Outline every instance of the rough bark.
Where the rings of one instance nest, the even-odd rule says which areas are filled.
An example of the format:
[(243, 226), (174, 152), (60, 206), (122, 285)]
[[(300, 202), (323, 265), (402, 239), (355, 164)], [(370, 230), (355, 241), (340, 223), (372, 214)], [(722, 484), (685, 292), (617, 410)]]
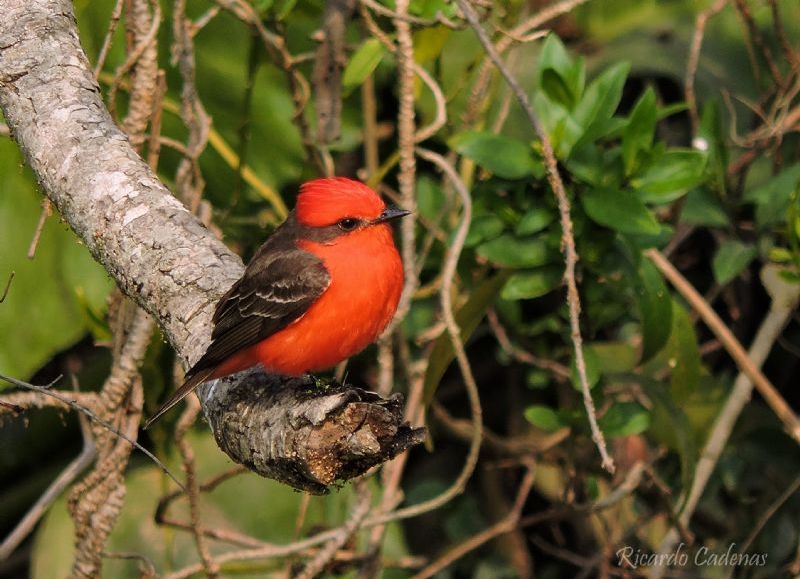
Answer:
[[(95, 257), (116, 281), (121, 289), (154, 317), (179, 355), (190, 364), (196, 361), (209, 343), (213, 305), (243, 272), (241, 260), (221, 243), (169, 192), (137, 154), (108, 113), (79, 40), (71, 2), (67, 0), (0, 0), (0, 106), (13, 135), (38, 178), (41, 188)], [(347, 387), (340, 395), (289, 385), (280, 391), (280, 406), (273, 408), (267, 402), (277, 379), (250, 374), (245, 382), (228, 380), (216, 387), (206, 387), (200, 399), (216, 437), (234, 460), (245, 461), (258, 473), (318, 491), (333, 480), (317, 474), (327, 470), (345, 478), (363, 472), (364, 456), (354, 449), (362, 435), (381, 441), (370, 460), (374, 465), (418, 441), (419, 433), (411, 436), (398, 414), (388, 409), (397, 401), (384, 401)], [(330, 445), (322, 458), (305, 451), (310, 436), (323, 436), (328, 428), (341, 429), (350, 416), (374, 416), (383, 418), (365, 421), (376, 429), (367, 434), (363, 426), (352, 429), (354, 443)], [(278, 440), (285, 442), (274, 468), (256, 466), (269, 464)], [(306, 418), (267, 421), (266, 413)], [(229, 428), (234, 412), (249, 419), (238, 422), (235, 432)], [(393, 443), (385, 435), (392, 430), (396, 436)], [(318, 462), (329, 461), (328, 468)]]
[[(261, 474), (315, 494), (322, 494), (334, 481), (352, 478), (424, 440), (424, 429), (413, 429), (402, 423), (403, 405), (399, 393), (385, 400), (374, 393), (340, 383), (318, 384), (311, 378), (284, 379), (252, 371), (244, 375), (218, 380), (201, 387), (201, 398), (206, 400), (205, 411), (219, 446), (236, 461)], [(244, 431), (259, 434), (243, 439), (240, 434)]]

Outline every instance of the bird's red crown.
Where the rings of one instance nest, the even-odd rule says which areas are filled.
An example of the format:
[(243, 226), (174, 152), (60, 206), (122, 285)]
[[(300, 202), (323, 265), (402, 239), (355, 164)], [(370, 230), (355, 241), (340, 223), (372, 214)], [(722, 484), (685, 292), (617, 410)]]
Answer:
[(352, 217), (370, 220), (378, 218), (386, 206), (377, 193), (361, 182), (341, 177), (316, 179), (302, 184), (296, 203), (296, 215), (298, 220), (306, 226), (317, 227), (331, 225), (346, 217)]

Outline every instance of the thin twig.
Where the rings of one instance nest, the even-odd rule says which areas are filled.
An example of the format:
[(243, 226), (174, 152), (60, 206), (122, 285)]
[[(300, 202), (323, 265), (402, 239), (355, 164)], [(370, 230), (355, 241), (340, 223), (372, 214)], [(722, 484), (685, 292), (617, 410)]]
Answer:
[[(783, 400), (759, 369), (766, 359), (774, 343), (791, 317), (800, 297), (800, 289), (780, 279), (774, 266), (765, 267), (762, 277), (772, 298), (770, 310), (762, 322), (751, 346), (749, 353), (745, 352), (736, 338), (697, 292), (657, 250), (648, 250), (647, 255), (672, 284), (697, 311), (735, 360), (740, 370), (733, 387), (716, 419), (700, 456), (690, 488), (679, 501), (682, 507), (678, 520), (679, 525), (687, 527), (740, 414), (750, 399), (754, 383), (770, 405), (783, 403), (789, 415), (783, 415), (772, 406), (791, 435), (797, 440), (800, 432), (796, 418)], [(666, 535), (659, 548), (659, 553), (669, 553), (681, 538), (677, 528), (673, 528)], [(650, 577), (654, 579), (663, 576), (664, 568), (652, 568)], [(769, 387), (763, 391), (764, 383)]]
[(117, 0), (111, 15), (108, 29), (103, 42), (94, 71), (94, 76), (97, 80), (104, 66), (113, 38), (121, 16), (124, 4), (124, 0)]
[(62, 377), (59, 376), (54, 382), (47, 386), (41, 386), (32, 384), (10, 377), (0, 374), (0, 379), (21, 388), (32, 390), (46, 396), (51, 397), (61, 402), (76, 411), (85, 415), (90, 419), (118, 437), (127, 442), (147, 456), (151, 460), (182, 489), (186, 489), (179, 480), (158, 458), (145, 448), (105, 420), (101, 418), (91, 410), (64, 395), (58, 390), (51, 389), (52, 385)]
[[(210, 579), (216, 578), (219, 573), (219, 567), (212, 556), (205, 538), (200, 518), (199, 489), (196, 476), (195, 461), (195, 453), (186, 438), (187, 432), (196, 419), (201, 409), (199, 401), (194, 395), (187, 398), (186, 408), (181, 415), (175, 428), (175, 441), (182, 458), (183, 469), (186, 475), (186, 485), (190, 516), (191, 530), (206, 576)], [(179, 370), (179, 363), (176, 362), (176, 369)]]
[(437, 11), (434, 19), (426, 19), (413, 16), (406, 13), (401, 13), (400, 10), (394, 11), (373, 0), (360, 0), (362, 6), (371, 8), (376, 14), (396, 20), (399, 20), (408, 23), (427, 27), (439, 24), (452, 29), (458, 29), (462, 27), (444, 16), (441, 11)]
[(2, 294), (0, 297), (0, 304), (4, 302), (8, 295), (13, 280), (15, 276), (15, 271), (12, 271), (9, 276)]
[(592, 438), (602, 458), (602, 467), (611, 473), (615, 471), (614, 463), (608, 452), (603, 434), (599, 427), (587, 377), (580, 328), (580, 299), (575, 278), (575, 269), (578, 258), (574, 239), (570, 203), (557, 167), (557, 163), (549, 137), (546, 131), (530, 105), (527, 95), (517, 81), (509, 71), (492, 44), (486, 32), (480, 24), (476, 13), (467, 0), (456, 0), (459, 6), (475, 32), (486, 53), (498, 69), (514, 93), (527, 116), (541, 142), (548, 180), (558, 203), (562, 230), (562, 250), (565, 254), (565, 266), (564, 279), (567, 285), (567, 299), (570, 317), (571, 336), (574, 347), (575, 363), (578, 373), (584, 403), (592, 434)]
[[(399, 104), (397, 118), (399, 165), (398, 183), (401, 207), (412, 212), (416, 210), (415, 184), (416, 180), (415, 129), (414, 65), (413, 42), (410, 24), (401, 17), (408, 15), (409, 0), (397, 0), (396, 5), (397, 16), (394, 21), (397, 32), (397, 52)], [(419, 283), (416, 273), (416, 224), (414, 219), (405, 219), (400, 223), (401, 237), (401, 252), (403, 263), (405, 280), (399, 303), (394, 318), (384, 333), (392, 333), (408, 312), (413, 294)]]
[(787, 431), (796, 441), (800, 442), (800, 421), (781, 395), (754, 362), (731, 331), (685, 277), (656, 249), (651, 249), (644, 252), (648, 257), (692, 307), (720, 341), (736, 363), (740, 370), (753, 384), (784, 425)]
[(537, 356), (528, 351), (518, 347), (511, 342), (506, 330), (501, 324), (494, 308), (490, 308), (487, 312), (487, 318), (489, 325), (499, 344), (504, 351), (519, 362), (549, 371), (557, 378), (563, 380), (569, 380), (571, 375), (569, 368), (553, 360)]
[[(509, 31), (504, 32), (504, 36), (497, 41), (496, 52), (502, 54), (516, 43), (518, 39), (524, 39), (534, 30), (552, 20), (568, 13), (590, 0), (563, 0), (544, 8)], [(483, 108), (483, 103), (490, 85), (492, 66), (491, 60), (485, 59), (479, 68), (477, 76), (465, 108), (464, 119), (466, 125), (472, 125), (476, 120), (477, 115)]]
[(319, 576), (334, 557), (338, 550), (342, 548), (358, 529), (369, 511), (371, 496), (366, 480), (359, 480), (356, 485), (356, 503), (346, 523), (341, 527), (337, 536), (320, 549), (314, 557), (294, 579), (312, 579)]
[(522, 511), (533, 484), (535, 475), (535, 466), (532, 462), (528, 467), (518, 490), (514, 504), (506, 516), (486, 529), (476, 534), (449, 550), (439, 558), (431, 563), (413, 576), (413, 579), (425, 579), (434, 575), (467, 554), (493, 539), (504, 534), (509, 533), (516, 529), (520, 519)]
[[(794, 480), (770, 505), (761, 515), (755, 525), (742, 544), (738, 551), (742, 553), (746, 553), (753, 542), (763, 529), (767, 523), (786, 502), (800, 491), (800, 475), (794, 479)], [(732, 576), (733, 568), (728, 574), (728, 577)]]
[(442, 286), (440, 292), (442, 315), (452, 342), (469, 400), (473, 424), (473, 434), (467, 458), (460, 474), (451, 486), (441, 494), (427, 501), (390, 513), (377, 515), (368, 519), (369, 524), (380, 524), (396, 520), (413, 517), (440, 507), (448, 502), (463, 491), (476, 466), (483, 434), (482, 411), (477, 385), (470, 366), (453, 312), (452, 299), (452, 285), (460, 255), (470, 226), (472, 213), (472, 201), (468, 190), (453, 167), (440, 154), (417, 147), (417, 155), (437, 165), (452, 182), (461, 198), (463, 209), (463, 216), (452, 243), (448, 249), (442, 271)]
[(692, 135), (697, 136), (699, 124), (699, 118), (695, 90), (695, 81), (704, 34), (707, 22), (710, 18), (721, 11), (723, 7), (727, 4), (728, 0), (717, 0), (712, 6), (701, 12), (697, 16), (689, 52), (684, 83), (685, 89), (685, 97), (692, 125)]
[(152, 577), (156, 577), (157, 573), (155, 565), (151, 559), (140, 553), (132, 552), (102, 552), (102, 558), (138, 561), (139, 565), (139, 569), (141, 573), (140, 578), (145, 579)]
[(50, 200), (48, 197), (44, 197), (42, 201), (42, 206), (39, 219), (32, 238), (27, 254), (27, 258), (30, 260), (34, 259), (37, 248), (45, 225), (48, 217), (52, 214), (52, 205)]
[(0, 545), (0, 561), (7, 559), (12, 553), (34, 529), (36, 525), (49, 508), (68, 486), (72, 484), (81, 473), (91, 464), (97, 453), (86, 416), (78, 414), (83, 440), (83, 448), (80, 454), (74, 459), (67, 466), (49, 486)]
[(116, 107), (116, 94), (120, 86), (121, 81), (124, 75), (128, 73), (147, 50), (155, 43), (160, 24), (161, 16), (161, 9), (157, 1), (153, 5), (154, 12), (150, 27), (146, 34), (142, 37), (140, 42), (130, 51), (124, 63), (117, 68), (114, 75), (114, 79), (110, 87), (108, 98), (108, 103), (109, 110), (113, 117)]

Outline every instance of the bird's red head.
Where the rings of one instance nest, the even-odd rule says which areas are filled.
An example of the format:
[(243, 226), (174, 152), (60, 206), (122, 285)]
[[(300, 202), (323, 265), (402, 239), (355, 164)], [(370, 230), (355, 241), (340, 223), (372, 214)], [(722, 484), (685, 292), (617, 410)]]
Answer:
[(302, 184), (296, 203), (296, 214), (298, 221), (304, 225), (312, 227), (322, 227), (332, 225), (345, 218), (354, 218), (368, 222), (378, 219), (387, 207), (376, 192), (363, 183), (343, 177), (317, 179)]

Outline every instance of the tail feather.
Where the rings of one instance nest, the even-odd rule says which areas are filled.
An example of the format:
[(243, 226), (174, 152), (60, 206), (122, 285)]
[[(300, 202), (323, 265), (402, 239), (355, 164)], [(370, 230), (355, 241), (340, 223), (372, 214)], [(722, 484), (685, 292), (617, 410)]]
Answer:
[(198, 386), (210, 378), (215, 369), (212, 367), (201, 371), (189, 377), (176, 391), (155, 413), (152, 417), (148, 419), (144, 426), (145, 431), (156, 421), (189, 394)]

